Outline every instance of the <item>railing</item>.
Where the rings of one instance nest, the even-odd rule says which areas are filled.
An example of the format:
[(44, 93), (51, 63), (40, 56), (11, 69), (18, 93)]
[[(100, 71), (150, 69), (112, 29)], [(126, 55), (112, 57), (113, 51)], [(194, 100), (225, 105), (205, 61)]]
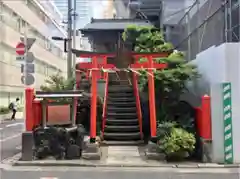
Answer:
[(107, 104), (108, 90), (109, 76), (109, 74), (107, 73), (105, 73), (105, 81), (106, 79), (105, 89), (104, 102), (103, 107), (102, 122), (102, 134), (103, 136), (104, 132), (106, 121)]
[(137, 112), (139, 123), (141, 138), (143, 138), (142, 123), (142, 113), (141, 109), (140, 96), (138, 86), (138, 79), (137, 74), (133, 72), (133, 84), (134, 92), (136, 100), (136, 104)]

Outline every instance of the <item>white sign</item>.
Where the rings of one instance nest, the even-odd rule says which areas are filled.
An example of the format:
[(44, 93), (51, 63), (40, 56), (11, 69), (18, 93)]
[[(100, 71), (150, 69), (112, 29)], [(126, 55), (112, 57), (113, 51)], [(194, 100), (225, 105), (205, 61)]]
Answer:
[(16, 60), (19, 61), (24, 61), (25, 58), (24, 55), (22, 56), (16, 56)]

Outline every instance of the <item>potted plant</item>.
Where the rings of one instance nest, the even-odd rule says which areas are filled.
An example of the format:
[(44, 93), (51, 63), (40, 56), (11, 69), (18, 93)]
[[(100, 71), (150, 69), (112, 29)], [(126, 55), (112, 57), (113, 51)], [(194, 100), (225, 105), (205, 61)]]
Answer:
[(189, 156), (190, 153), (194, 151), (196, 141), (194, 135), (181, 128), (177, 128), (173, 127), (170, 132), (171, 133), (167, 134), (162, 138), (160, 144), (159, 142), (159, 147), (161, 151), (165, 153), (167, 162), (168, 161), (180, 161), (184, 159)]

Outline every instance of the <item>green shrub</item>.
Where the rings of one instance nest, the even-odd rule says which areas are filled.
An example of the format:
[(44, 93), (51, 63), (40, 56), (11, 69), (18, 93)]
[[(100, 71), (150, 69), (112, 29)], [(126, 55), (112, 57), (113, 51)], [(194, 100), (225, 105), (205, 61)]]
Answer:
[[(8, 107), (4, 106), (3, 106), (1, 107), (0, 108), (0, 114), (3, 114), (1, 115), (6, 114), (7, 114), (11, 112), (11, 111)], [(23, 106), (19, 106), (21, 107), (18, 107), (18, 111), (23, 111), (24, 107), (23, 109)]]
[(7, 107), (0, 107), (0, 114), (6, 114), (10, 112), (9, 108)]
[(161, 151), (165, 153), (167, 157), (169, 157), (173, 156), (176, 158), (183, 158), (187, 157), (186, 154), (188, 154), (192, 153), (195, 148), (195, 145), (196, 141), (194, 135), (181, 128), (177, 128), (173, 127), (170, 132), (169, 134), (165, 135), (162, 139), (159, 144), (159, 149), (160, 147)]

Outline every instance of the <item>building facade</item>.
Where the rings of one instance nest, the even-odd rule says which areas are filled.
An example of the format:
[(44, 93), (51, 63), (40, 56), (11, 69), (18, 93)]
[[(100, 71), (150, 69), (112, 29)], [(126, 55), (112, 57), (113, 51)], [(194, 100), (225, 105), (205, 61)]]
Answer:
[[(94, 1), (84, 0), (72, 0), (72, 7), (74, 7), (74, 1), (76, 2), (76, 12), (77, 16), (76, 18), (77, 22), (76, 25), (77, 29), (82, 28), (87, 24), (88, 24), (93, 16), (93, 9)], [(68, 16), (68, 2), (65, 0), (54, 0), (54, 3), (59, 10), (63, 15), (63, 21), (66, 22), (67, 22)], [(77, 38), (76, 45), (77, 48), (88, 50), (90, 49), (90, 45), (87, 39), (81, 36), (81, 34), (77, 34), (79, 35)]]
[(66, 32), (53, 20), (55, 16), (50, 17), (43, 7), (37, 1), (33, 0), (18, 1), (0, 0), (0, 92), (1, 106), (4, 106), (8, 105), (10, 101), (17, 97), (23, 98), (24, 87), (21, 81), (21, 63), (23, 62), (16, 61), (16, 55), (15, 48), (18, 42), (20, 42), (20, 38), (27, 34), (27, 37), (31, 37), (36, 39), (36, 41), (33, 45), (30, 50), (34, 54), (35, 58), (34, 65), (35, 63), (35, 83), (33, 87), (38, 90), (42, 84), (43, 85), (48, 76), (61, 72), (65, 77), (66, 73), (66, 55), (62, 49), (63, 44), (57, 44), (53, 41), (51, 39), (52, 32), (59, 33), (55, 35), (65, 36)]
[(203, 51), (212, 46), (217, 46), (223, 43), (228, 42), (239, 42), (239, 38), (240, 12), (239, 6), (240, 2), (239, 0), (227, 0), (229, 1), (221, 0), (198, 0), (197, 3), (193, 2), (191, 8), (187, 11), (185, 15), (178, 23), (181, 28), (181, 37), (178, 45), (176, 46), (181, 50), (186, 51), (187, 56), (189, 61), (195, 59), (197, 54)]
[[(162, 28), (165, 36), (165, 40), (172, 42), (177, 49), (186, 52), (187, 58), (189, 61), (195, 59), (196, 55), (202, 51), (212, 46), (227, 42), (239, 42), (240, 36), (240, 10), (239, 8), (240, 0), (121, 0), (119, 1), (115, 1), (115, 6), (118, 18), (125, 17), (136, 18), (136, 11), (140, 12), (156, 26)], [(152, 16), (154, 10), (156, 13), (155, 17)], [(158, 24), (154, 18), (156, 18), (160, 23)], [(156, 5), (161, 1), (162, 5)], [(155, 5), (151, 6), (150, 7), (150, 2)]]
[(106, 0), (108, 1), (103, 1), (103, 18), (106, 19), (110, 19), (115, 17), (116, 16), (116, 12), (114, 11), (116, 11), (114, 7), (114, 3), (113, 0)]

